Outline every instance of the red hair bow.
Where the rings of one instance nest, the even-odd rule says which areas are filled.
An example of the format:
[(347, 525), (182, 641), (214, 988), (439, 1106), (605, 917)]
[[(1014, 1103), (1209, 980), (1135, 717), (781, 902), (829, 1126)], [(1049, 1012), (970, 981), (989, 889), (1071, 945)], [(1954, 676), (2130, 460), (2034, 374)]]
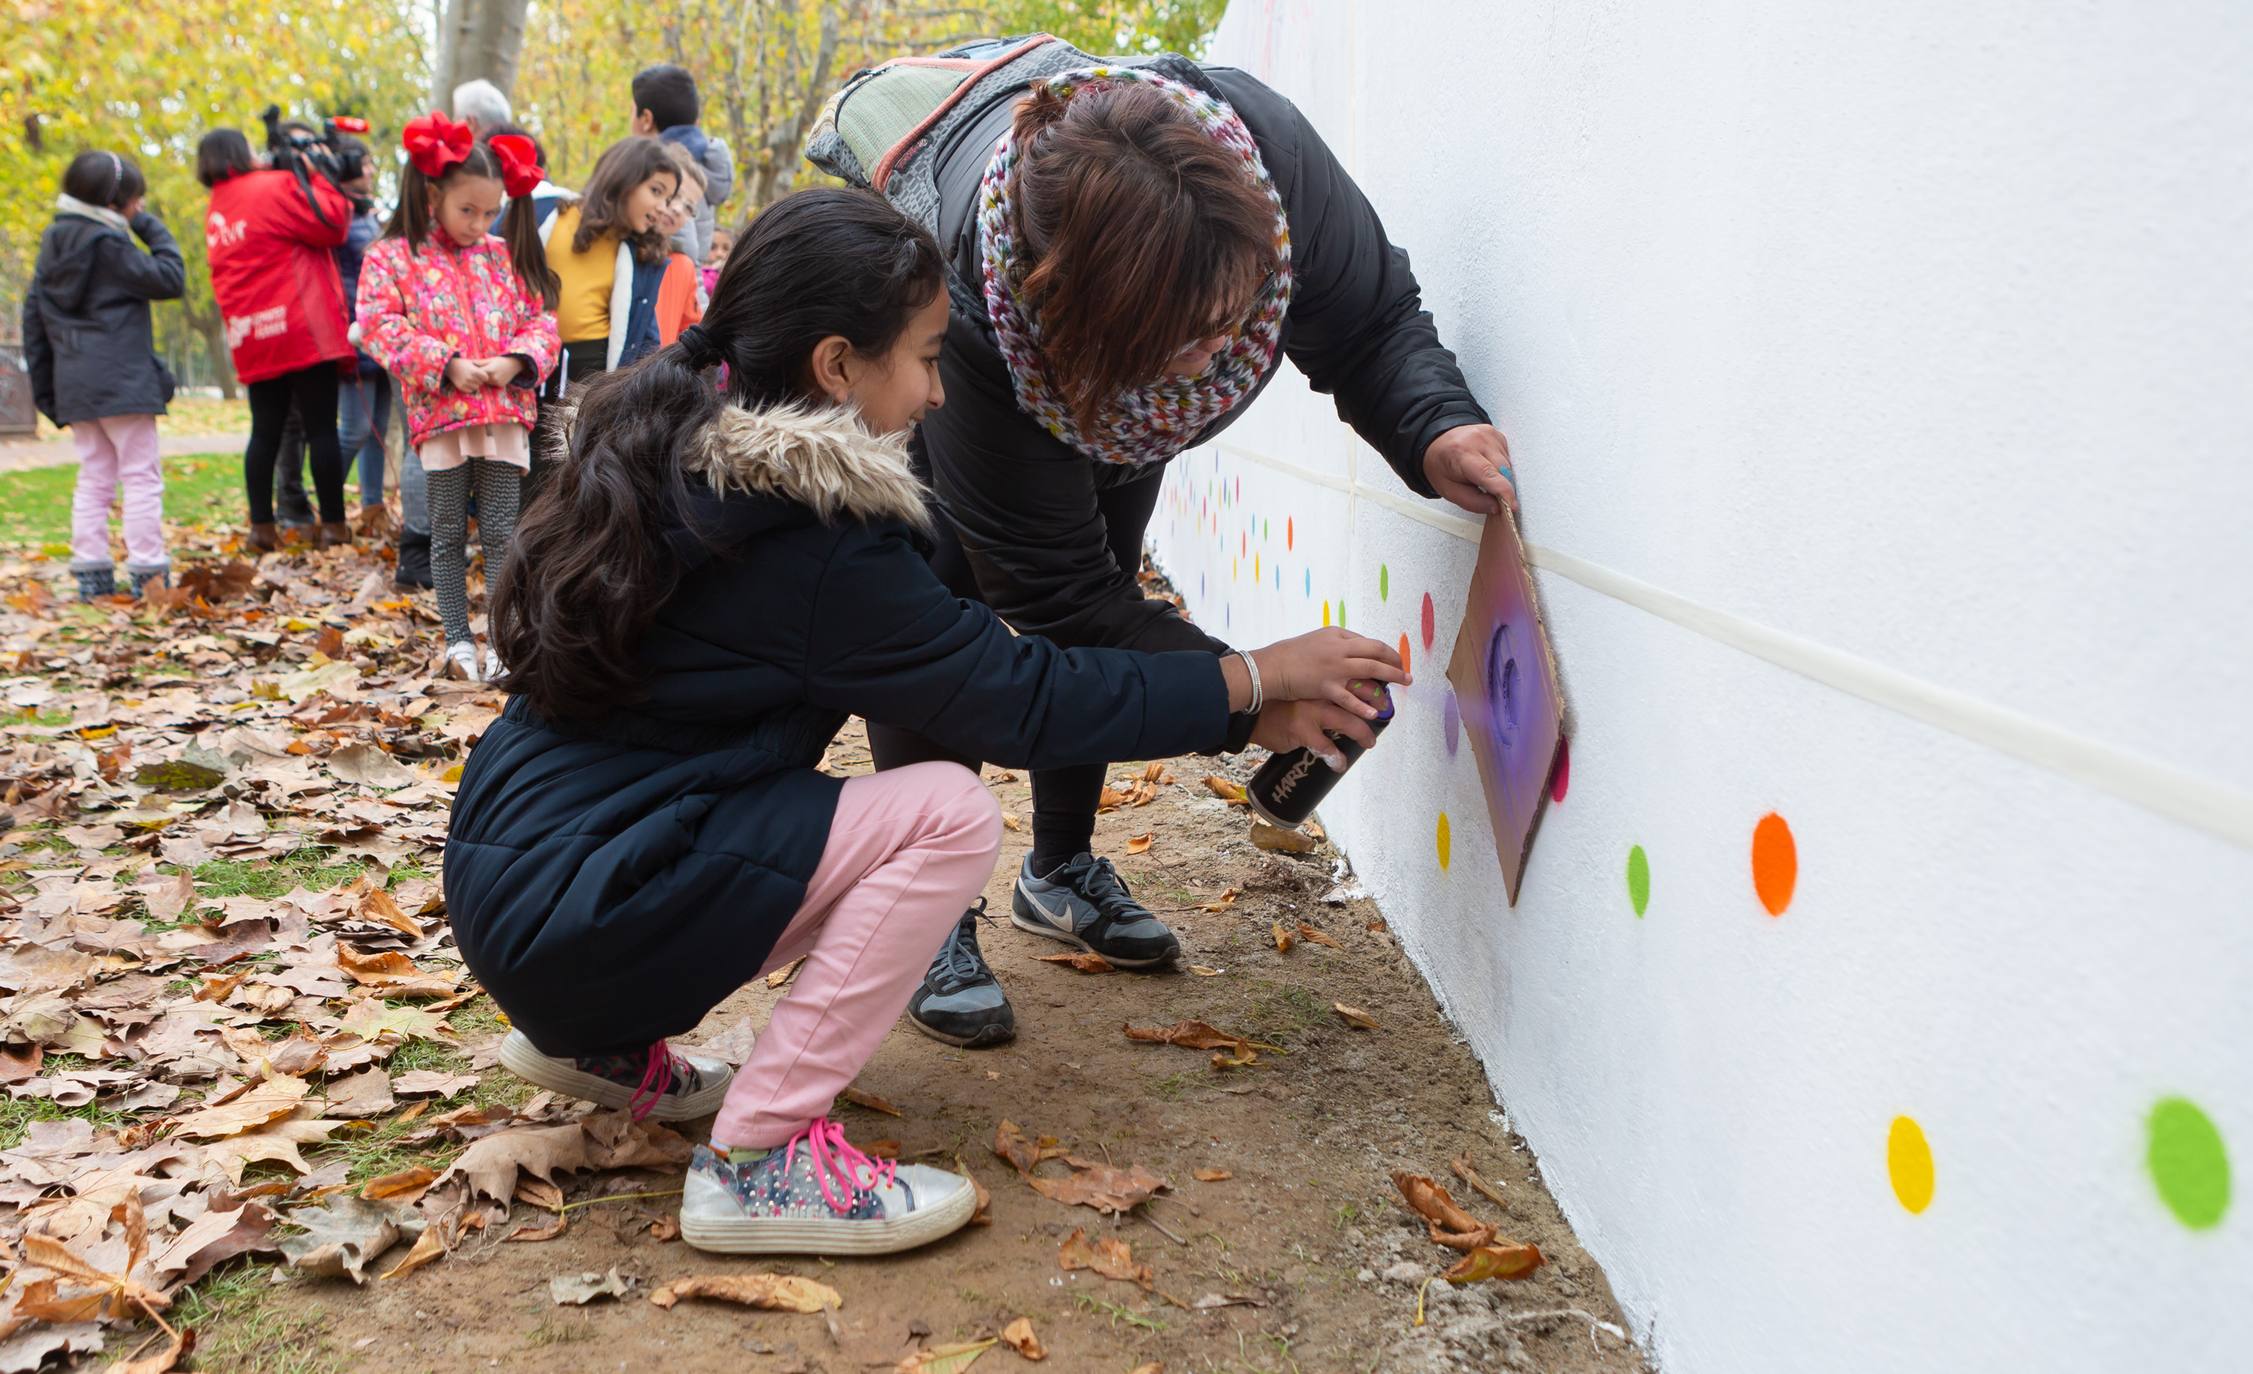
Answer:
[(492, 137), (486, 142), (500, 164), (505, 193), (511, 200), (530, 196), (546, 179), (545, 170), (539, 165), (537, 147), (529, 137), (515, 134), (503, 134)]
[(412, 165), (426, 177), (435, 178), (442, 176), (448, 168), (467, 159), (474, 145), (474, 136), (468, 125), (451, 119), (438, 111), (408, 122), (403, 131), (402, 143)]

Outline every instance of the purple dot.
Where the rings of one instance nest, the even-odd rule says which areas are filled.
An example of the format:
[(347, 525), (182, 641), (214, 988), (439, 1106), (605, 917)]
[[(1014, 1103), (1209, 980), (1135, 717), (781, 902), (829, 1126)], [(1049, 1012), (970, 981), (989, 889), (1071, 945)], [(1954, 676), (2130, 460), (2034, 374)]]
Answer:
[(1457, 754), (1461, 722), (1460, 709), (1455, 693), (1450, 689), (1445, 696), (1443, 711), (1443, 725), (1447, 753), (1451, 759)]

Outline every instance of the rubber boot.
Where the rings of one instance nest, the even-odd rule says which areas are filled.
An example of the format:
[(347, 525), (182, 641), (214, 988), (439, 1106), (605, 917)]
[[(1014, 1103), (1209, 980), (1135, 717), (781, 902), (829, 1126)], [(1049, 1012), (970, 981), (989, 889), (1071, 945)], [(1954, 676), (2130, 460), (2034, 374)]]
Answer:
[(113, 566), (73, 569), (79, 596), (82, 601), (89, 601), (97, 597), (114, 595), (116, 590)]
[(354, 540), (353, 529), (348, 521), (323, 522), (318, 525), (315, 537), (315, 546), (319, 548), (351, 545)]
[(138, 567), (129, 564), (127, 571), (135, 597), (144, 597), (151, 582), (160, 588), (169, 588), (169, 565), (161, 565)]

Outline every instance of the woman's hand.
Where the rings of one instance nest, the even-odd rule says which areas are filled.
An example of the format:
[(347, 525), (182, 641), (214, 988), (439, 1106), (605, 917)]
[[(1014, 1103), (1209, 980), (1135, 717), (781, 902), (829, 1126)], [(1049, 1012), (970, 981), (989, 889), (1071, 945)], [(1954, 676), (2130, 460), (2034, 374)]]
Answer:
[(483, 360), (482, 365), (489, 386), (506, 387), (523, 371), (524, 364), (520, 358), (512, 355), (503, 355)]
[(489, 379), (483, 365), (458, 355), (447, 363), (444, 379), (458, 391), (467, 392), (479, 389), (488, 384)]
[(1380, 709), (1348, 686), (1355, 681), (1406, 685), (1411, 679), (1394, 647), (1338, 627), (1328, 627), (1253, 651), (1266, 702), (1321, 701), (1366, 720), (1376, 717)]
[(1475, 514), (1492, 514), (1505, 505), (1515, 511), (1518, 505), (1513, 462), (1506, 437), (1492, 425), (1463, 425), (1443, 432), (1427, 447), (1423, 461), (1423, 473), (1441, 497)]
[(1333, 733), (1356, 742), (1366, 749), (1374, 746), (1376, 736), (1363, 717), (1325, 701), (1285, 701), (1266, 704), (1250, 736), (1250, 741), (1277, 753), (1305, 746), (1335, 771), (1345, 771), (1346, 761), (1329, 735)]

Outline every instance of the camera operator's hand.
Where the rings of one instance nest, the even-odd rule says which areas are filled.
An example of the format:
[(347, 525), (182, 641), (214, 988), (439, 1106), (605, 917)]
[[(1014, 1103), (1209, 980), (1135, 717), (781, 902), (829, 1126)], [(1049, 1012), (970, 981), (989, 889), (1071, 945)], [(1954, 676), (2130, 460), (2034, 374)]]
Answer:
[(447, 365), (444, 379), (458, 391), (467, 392), (480, 389), (489, 384), (489, 378), (482, 365), (463, 357), (455, 356)]

